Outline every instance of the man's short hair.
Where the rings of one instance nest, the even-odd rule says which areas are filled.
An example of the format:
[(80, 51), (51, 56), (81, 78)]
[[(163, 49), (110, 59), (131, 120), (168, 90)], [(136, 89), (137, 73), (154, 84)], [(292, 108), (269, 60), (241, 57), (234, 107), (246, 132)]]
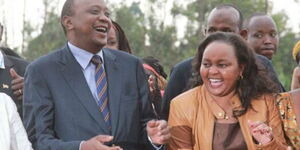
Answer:
[(227, 8), (225, 9), (232, 8), (234, 9), (238, 12), (239, 16), (239, 21), (238, 26), (239, 24), (239, 29), (242, 29), (243, 27), (243, 16), (241, 10), (236, 6), (232, 4), (226, 3), (218, 5), (214, 8), (218, 10), (219, 9)]
[(66, 33), (66, 30), (63, 24), (62, 20), (64, 16), (72, 16), (74, 12), (73, 13), (73, 9), (72, 9), (74, 4), (74, 0), (66, 0), (63, 6), (61, 14), (61, 24), (65, 33)]
[(261, 12), (258, 12), (254, 13), (248, 18), (244, 21), (244, 28), (248, 28), (250, 22), (254, 17), (265, 16), (269, 16), (265, 13)]

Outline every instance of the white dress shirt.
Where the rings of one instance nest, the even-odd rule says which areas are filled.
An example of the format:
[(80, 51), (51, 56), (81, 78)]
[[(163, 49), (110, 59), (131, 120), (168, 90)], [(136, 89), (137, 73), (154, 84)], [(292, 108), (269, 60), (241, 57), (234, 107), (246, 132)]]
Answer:
[(24, 128), (23, 124), (17, 111), (16, 105), (10, 97), (4, 93), (0, 93), (0, 149), (3, 150), (32, 150), (32, 148), (31, 144), (28, 139), (27, 134)]

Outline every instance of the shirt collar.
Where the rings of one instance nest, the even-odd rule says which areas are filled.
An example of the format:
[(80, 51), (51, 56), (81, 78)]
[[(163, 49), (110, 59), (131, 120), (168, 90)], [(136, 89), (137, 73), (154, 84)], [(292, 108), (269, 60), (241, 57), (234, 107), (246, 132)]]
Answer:
[[(68, 45), (73, 55), (78, 62), (84, 70), (86, 69), (90, 62), (90, 61), (94, 55), (94, 54), (89, 52), (86, 50), (80, 48), (74, 45), (69, 42), (68, 41)], [(101, 50), (95, 55), (99, 55), (101, 58), (104, 64), (103, 54), (103, 51)]]
[(0, 67), (1, 69), (5, 69), (5, 66), (4, 57), (1, 51), (0, 52)]

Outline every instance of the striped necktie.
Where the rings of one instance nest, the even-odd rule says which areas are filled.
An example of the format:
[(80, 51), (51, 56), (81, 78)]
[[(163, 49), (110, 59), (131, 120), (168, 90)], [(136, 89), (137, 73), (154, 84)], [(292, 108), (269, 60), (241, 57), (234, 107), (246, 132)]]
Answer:
[(94, 55), (91, 61), (95, 66), (96, 67), (95, 72), (95, 77), (97, 93), (98, 98), (97, 103), (103, 116), (105, 122), (109, 129), (109, 130), (111, 129), (111, 125), (110, 114), (108, 103), (107, 88), (107, 83), (106, 76), (105, 72), (101, 57), (97, 55)]

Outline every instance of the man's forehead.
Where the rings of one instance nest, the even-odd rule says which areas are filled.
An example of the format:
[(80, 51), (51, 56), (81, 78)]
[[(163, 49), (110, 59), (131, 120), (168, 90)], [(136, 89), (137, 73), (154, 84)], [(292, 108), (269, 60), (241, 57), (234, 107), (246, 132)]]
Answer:
[(259, 28), (263, 27), (265, 28), (267, 27), (269, 29), (276, 29), (276, 25), (273, 19), (269, 16), (265, 15), (266, 16), (256, 16), (252, 17), (249, 23), (249, 24), (248, 28), (252, 29), (253, 28)]
[(220, 8), (218, 9), (216, 8), (212, 10), (208, 17), (208, 23), (213, 20), (219, 19), (217, 20), (222, 20), (226, 21), (226, 20), (230, 22), (234, 22), (238, 23), (239, 21), (239, 15), (238, 11), (233, 8), (229, 7), (225, 7), (227, 8)]
[(105, 2), (103, 1), (105, 0), (75, 0), (73, 1), (75, 5), (76, 4), (80, 6), (80, 5), (85, 4), (94, 5), (92, 4), (101, 5), (107, 9), (108, 9)]

